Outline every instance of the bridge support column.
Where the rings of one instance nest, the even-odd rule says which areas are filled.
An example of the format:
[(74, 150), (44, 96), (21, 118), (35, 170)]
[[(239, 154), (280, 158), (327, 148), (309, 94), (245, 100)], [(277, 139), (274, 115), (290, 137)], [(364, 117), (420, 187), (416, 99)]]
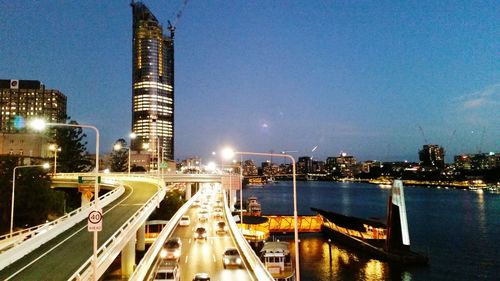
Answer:
[(145, 223), (141, 226), (140, 226), (137, 232), (137, 237), (136, 250), (141, 251), (145, 251)]
[(135, 244), (136, 240), (135, 236), (128, 241), (122, 250), (121, 255), (121, 274), (123, 278), (127, 278), (133, 273), (135, 265)]
[(185, 195), (185, 200), (189, 200), (192, 196), (191, 192), (192, 188), (192, 184), (190, 183), (188, 183), (186, 188)]

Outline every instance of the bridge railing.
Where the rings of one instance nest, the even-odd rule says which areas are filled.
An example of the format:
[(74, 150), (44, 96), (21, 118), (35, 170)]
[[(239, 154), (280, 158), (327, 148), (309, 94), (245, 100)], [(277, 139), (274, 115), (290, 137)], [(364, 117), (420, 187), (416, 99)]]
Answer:
[(265, 280), (274, 281), (274, 279), (246, 240), (233, 218), (231, 211), (227, 203), (226, 195), (224, 197), (224, 211), (226, 216), (228, 220), (229, 228), (231, 232), (236, 245), (240, 252), (243, 259), (245, 260), (249, 270), (253, 275), (254, 280), (260, 281)]
[(200, 195), (199, 192), (190, 199), (176, 212), (165, 226), (149, 249), (139, 263), (136, 268), (132, 275), (130, 276), (129, 281), (134, 281), (151, 280), (151, 276), (153, 272), (150, 270), (163, 246), (164, 242), (172, 233), (175, 229), (179, 221), (182, 216), (189, 208), (195, 200), (197, 200)]
[[(0, 254), (0, 270), (13, 263), (50, 240), (83, 220), (87, 218), (89, 209), (95, 205), (94, 201), (91, 202), (51, 222), (30, 228), (28, 231), (24, 230), (18, 231), (11, 236), (10, 234), (0, 237), (2, 248), (9, 248)], [(108, 181), (105, 185), (112, 185), (116, 187), (116, 188), (100, 197), (100, 206), (101, 208), (107, 205), (122, 195), (124, 191), (124, 188), (122, 184), (117, 182)]]
[[(166, 194), (166, 187), (164, 182), (154, 177), (147, 178), (143, 175), (140, 180), (158, 185), (160, 190), (153, 196), (122, 225), (97, 251), (97, 278), (101, 277), (131, 238), (135, 236), (137, 230), (146, 220), (151, 213), (155, 210)], [(92, 261), (94, 256), (91, 256), (68, 280), (90, 280), (93, 273)], [(133, 177), (124, 177), (129, 180), (133, 180)]]

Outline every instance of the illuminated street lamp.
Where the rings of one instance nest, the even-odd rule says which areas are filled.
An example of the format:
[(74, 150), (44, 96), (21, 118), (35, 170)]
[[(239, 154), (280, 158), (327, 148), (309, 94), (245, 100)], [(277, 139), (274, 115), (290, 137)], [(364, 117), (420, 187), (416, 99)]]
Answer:
[[(48, 123), (41, 119), (33, 119), (29, 124), (29, 126), (38, 131), (43, 131), (47, 126), (56, 127), (68, 127), (85, 128), (94, 129), (96, 136), (96, 151), (95, 170), (94, 201), (96, 210), (99, 206), (99, 195), (98, 197), (99, 186), (99, 133), (98, 129), (94, 126), (88, 125), (75, 124), (57, 123)], [(93, 231), (93, 256), (94, 280), (97, 280), (97, 253), (98, 235), (98, 231)]]
[[(222, 152), (222, 156), (226, 159), (230, 159), (234, 157), (234, 155), (246, 155), (261, 156), (276, 157), (287, 158), (291, 160), (292, 164), (293, 189), (294, 221), (294, 230), (295, 254), (296, 279), (296, 280), (300, 281), (300, 270), (299, 253), (298, 224), (297, 207), (296, 184), (296, 170), (295, 159), (291, 155), (285, 154), (264, 153), (248, 152), (243, 152), (235, 151), (230, 148), (225, 148)], [(240, 193), (240, 210), (242, 210), (242, 190), (241, 188)]]
[(57, 144), (52, 144), (50, 145), (49, 146), (49, 150), (54, 151), (54, 173), (53, 171), (54, 177), (56, 174), (57, 158), (57, 152), (62, 150), (61, 149)]
[(47, 163), (46, 163), (42, 165), (30, 165), (18, 166), (14, 167), (13, 172), (12, 188), (11, 205), (11, 211), (10, 230), (10, 236), (12, 236), (13, 232), (14, 211), (15, 195), (15, 190), (16, 170), (19, 169), (23, 168), (40, 167), (44, 167), (42, 168), (47, 169), (51, 166)]

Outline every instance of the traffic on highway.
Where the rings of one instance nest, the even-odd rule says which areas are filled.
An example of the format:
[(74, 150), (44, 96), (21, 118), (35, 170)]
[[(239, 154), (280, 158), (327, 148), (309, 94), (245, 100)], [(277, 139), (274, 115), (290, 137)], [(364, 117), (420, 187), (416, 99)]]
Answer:
[(223, 194), (218, 186), (207, 185), (199, 191), (202, 193), (198, 200), (194, 202), (180, 220), (175, 230), (165, 242), (162, 250), (155, 265), (154, 280), (172, 281), (183, 280), (236, 280), (241, 281), (252, 280), (248, 272), (227, 226), (228, 224), (223, 211)]

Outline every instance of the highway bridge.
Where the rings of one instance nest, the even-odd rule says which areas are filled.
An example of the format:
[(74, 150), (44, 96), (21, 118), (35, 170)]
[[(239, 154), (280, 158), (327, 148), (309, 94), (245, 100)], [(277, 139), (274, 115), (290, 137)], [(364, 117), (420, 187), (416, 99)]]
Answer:
[[(164, 241), (173, 235), (181, 238), (183, 242), (183, 254), (179, 262), (182, 280), (190, 280), (195, 272), (209, 272), (217, 280), (273, 280), (270, 275), (256, 256), (237, 228), (227, 203), (224, 205), (225, 219), (230, 227), (228, 235), (216, 235), (211, 221), (204, 223), (208, 230), (208, 241), (193, 241), (192, 236), (192, 227), (177, 228), (177, 223), (181, 216), (185, 214), (191, 217), (194, 224), (198, 225), (195, 210), (190, 206), (200, 193), (194, 195), (171, 219), (158, 239), (149, 249), (139, 264), (135, 264), (135, 248), (144, 249), (144, 225), (146, 220), (164, 198), (169, 186), (165, 183), (193, 183), (212, 186), (223, 181), (221, 175), (168, 175), (161, 178), (149, 175), (102, 174), (102, 188), (112, 189), (100, 199), (103, 212), (103, 229), (98, 233), (97, 270), (95, 277), (92, 261), (93, 253), (92, 234), (87, 231), (87, 216), (95, 201), (89, 203), (82, 199), (83, 207), (51, 223), (16, 233), (16, 235), (0, 237), (0, 280), (96, 280), (102, 277), (117, 257), (121, 256), (121, 274), (125, 279), (136, 280), (145, 280), (150, 278)], [(222, 251), (228, 247), (237, 247), (245, 263), (243, 269), (229, 270), (222, 270)], [(53, 180), (54, 186), (78, 187), (77, 178), (83, 174), (58, 174)], [(191, 187), (186, 190), (186, 197), (191, 197)], [(93, 176), (96, 174), (85, 174), (82, 176)]]

